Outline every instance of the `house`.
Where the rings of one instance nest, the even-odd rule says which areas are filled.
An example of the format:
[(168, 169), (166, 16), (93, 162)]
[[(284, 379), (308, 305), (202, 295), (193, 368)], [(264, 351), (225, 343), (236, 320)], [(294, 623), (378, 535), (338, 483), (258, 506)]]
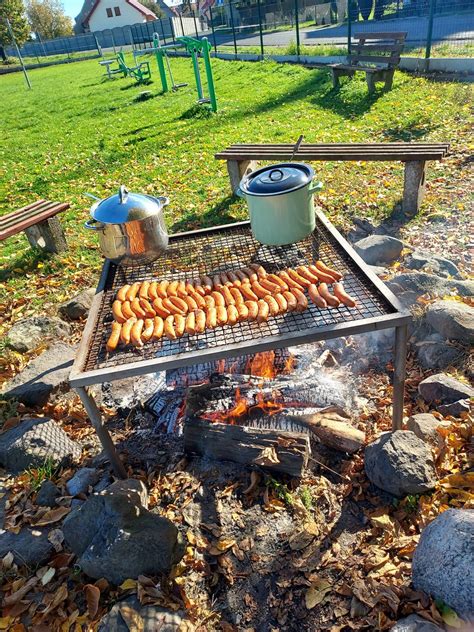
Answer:
[[(84, 4), (79, 14), (75, 19), (76, 23), (74, 29), (77, 34), (81, 33), (98, 31), (131, 25), (155, 20), (158, 17), (151, 10), (140, 3), (139, 0), (85, 0)], [(159, 2), (158, 5), (161, 10), (164, 7), (169, 10), (163, 2)]]

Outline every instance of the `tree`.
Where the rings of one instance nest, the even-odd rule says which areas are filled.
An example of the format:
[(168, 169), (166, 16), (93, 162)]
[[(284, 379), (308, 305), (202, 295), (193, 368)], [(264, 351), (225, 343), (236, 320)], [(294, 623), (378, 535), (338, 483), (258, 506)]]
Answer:
[(27, 0), (27, 16), (33, 32), (40, 35), (44, 39), (52, 39), (73, 34), (72, 19), (65, 15), (63, 5), (61, 0)]
[(24, 8), (22, 0), (0, 0), (0, 57), (6, 62), (6, 55), (4, 47), (12, 43), (8, 30), (6, 22), (6, 17), (10, 22), (13, 33), (18, 45), (22, 46), (29, 37), (30, 31), (27, 20), (24, 14)]
[(147, 8), (154, 12), (157, 17), (158, 18), (163, 17), (161, 18), (165, 17), (165, 15), (162, 9), (159, 5), (155, 0), (140, 0), (140, 3)]
[(373, 0), (358, 0), (359, 9), (362, 16), (363, 20), (368, 20), (369, 17), (372, 10)]

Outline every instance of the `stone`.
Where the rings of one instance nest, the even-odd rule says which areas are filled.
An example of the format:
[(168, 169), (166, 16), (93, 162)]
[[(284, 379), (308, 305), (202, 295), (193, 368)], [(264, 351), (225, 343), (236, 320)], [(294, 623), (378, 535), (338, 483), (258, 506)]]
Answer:
[(64, 303), (59, 308), (59, 312), (62, 317), (71, 320), (79, 320), (86, 317), (92, 304), (92, 300), (96, 292), (96, 288), (88, 288)]
[(365, 448), (365, 471), (370, 481), (379, 488), (397, 497), (403, 497), (409, 494), (417, 494), (431, 490), (436, 482), (436, 472), (431, 450), (424, 441), (410, 431), (399, 430), (392, 433), (387, 431)]
[(404, 246), (402, 241), (393, 237), (386, 235), (372, 235), (354, 243), (354, 248), (364, 261), (372, 266), (380, 263), (390, 263), (398, 259), (402, 251)]
[(412, 579), (415, 589), (423, 591), (436, 599), (441, 600), (454, 610), (462, 619), (474, 621), (474, 509), (449, 509), (439, 515), (422, 531), (418, 545), (413, 555), (412, 568)]
[(390, 287), (395, 284), (399, 286), (403, 291), (411, 291), (416, 292), (420, 295), (428, 293), (441, 295), (441, 296), (456, 292), (461, 296), (470, 296), (474, 295), (474, 281), (466, 280), (458, 280), (446, 279), (435, 275), (422, 272), (414, 272), (410, 273), (404, 273), (394, 276), (388, 284)]
[(413, 614), (398, 621), (390, 630), (390, 632), (443, 632), (444, 629), (416, 614)]
[(60, 490), (53, 482), (49, 480), (45, 480), (41, 485), (35, 500), (36, 504), (40, 506), (51, 507), (51, 508), (56, 506), (56, 500), (61, 494)]
[(99, 472), (94, 468), (85, 467), (77, 470), (73, 477), (67, 481), (66, 486), (67, 491), (72, 497), (88, 491), (89, 486), (93, 486), (99, 481)]
[(121, 481), (115, 483), (99, 494), (93, 494), (79, 507), (69, 514), (62, 525), (66, 543), (78, 557), (78, 564), (86, 575), (96, 579), (104, 577), (111, 583), (119, 584), (128, 578), (136, 578), (140, 575), (153, 575), (169, 572), (171, 566), (180, 560), (185, 550), (176, 527), (167, 519), (152, 513), (146, 508), (147, 500), (146, 487), (139, 481)]
[(443, 439), (437, 429), (441, 427), (449, 427), (450, 424), (438, 419), (433, 415), (428, 413), (423, 413), (419, 414), (416, 414), (410, 417), (407, 422), (407, 429), (413, 432), (418, 437), (424, 441), (429, 443), (435, 446), (439, 446), (443, 444)]
[(62, 343), (57, 343), (32, 360), (26, 367), (11, 380), (4, 385), (2, 396), (6, 398), (14, 398), (28, 406), (43, 406), (53, 394), (69, 389), (69, 377), (75, 354), (75, 348)]
[(468, 399), (474, 397), (474, 389), (460, 381), (444, 373), (438, 373), (423, 380), (418, 386), (418, 391), (425, 402), (430, 403), (440, 402), (442, 404), (448, 404), (453, 403), (461, 399)]
[(463, 400), (459, 400), (451, 404), (441, 405), (436, 408), (442, 415), (447, 416), (459, 417), (462, 413), (469, 413), (470, 409), (469, 399), (465, 399)]
[(449, 276), (460, 279), (461, 277), (459, 270), (453, 262), (440, 256), (429, 253), (425, 253), (420, 251), (415, 251), (408, 255), (404, 262), (405, 267), (415, 270), (422, 270), (429, 273), (433, 273), (443, 277)]
[(69, 337), (71, 333), (71, 326), (67, 323), (58, 318), (45, 316), (33, 316), (16, 322), (6, 335), (5, 341), (8, 346), (19, 352), (24, 353), (35, 349), (48, 340), (55, 340)]
[(76, 442), (72, 441), (60, 426), (54, 421), (48, 418), (28, 418), (21, 421), (19, 425), (0, 435), (0, 464), (12, 473), (17, 473), (29, 468), (42, 466), (46, 460), (50, 460), (55, 467), (68, 458), (79, 459), (81, 455), (81, 448)]
[(369, 268), (373, 273), (380, 277), (383, 277), (389, 274), (388, 269), (382, 266), (372, 265), (370, 265)]
[(450, 367), (455, 367), (463, 364), (465, 355), (462, 350), (444, 341), (427, 339), (421, 342), (416, 345), (418, 359), (422, 367), (426, 369), (438, 370), (444, 370)]
[(25, 566), (35, 567), (43, 564), (49, 560), (55, 550), (53, 545), (48, 541), (48, 530), (43, 528), (24, 528), (17, 534), (0, 529), (0, 558), (3, 558), (10, 550), (14, 556), (14, 562), (19, 566), (27, 565)]
[(446, 338), (460, 341), (466, 344), (474, 344), (474, 308), (464, 303), (448, 300), (442, 300), (435, 302), (428, 306), (426, 313), (426, 320), (436, 331)]
[(161, 632), (175, 632), (186, 629), (181, 627), (185, 618), (185, 613), (182, 611), (171, 611), (159, 606), (152, 605), (142, 606), (136, 597), (132, 596), (114, 604), (110, 611), (102, 619), (98, 628), (98, 632), (129, 632), (130, 628), (125, 622), (121, 614), (121, 609), (125, 607), (133, 609), (141, 618), (144, 623), (144, 632), (160, 631)]

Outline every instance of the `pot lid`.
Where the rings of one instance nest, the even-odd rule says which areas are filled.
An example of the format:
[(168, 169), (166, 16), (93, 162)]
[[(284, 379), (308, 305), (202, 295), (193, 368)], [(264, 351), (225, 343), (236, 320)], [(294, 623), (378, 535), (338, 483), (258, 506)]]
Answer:
[(274, 195), (286, 193), (296, 190), (305, 186), (311, 182), (314, 176), (314, 172), (311, 166), (301, 163), (281, 163), (262, 168), (244, 177), (240, 185), (243, 192), (252, 195)]
[(93, 205), (90, 212), (94, 219), (105, 224), (120, 224), (136, 220), (140, 220), (156, 214), (161, 211), (163, 204), (161, 200), (148, 195), (131, 193), (122, 185), (119, 190), (118, 194), (113, 195)]

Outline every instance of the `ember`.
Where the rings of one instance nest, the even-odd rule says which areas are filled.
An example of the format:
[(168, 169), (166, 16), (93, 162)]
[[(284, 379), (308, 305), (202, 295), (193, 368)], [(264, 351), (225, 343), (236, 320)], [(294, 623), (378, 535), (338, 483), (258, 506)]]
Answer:
[(272, 400), (266, 400), (262, 391), (255, 394), (255, 403), (249, 403), (245, 397), (241, 395), (241, 389), (237, 387), (235, 397), (235, 404), (229, 411), (218, 411), (214, 412), (206, 411), (199, 416), (203, 419), (206, 419), (212, 422), (218, 422), (230, 424), (236, 424), (240, 421), (255, 417), (256, 416), (273, 415), (283, 410), (284, 407), (282, 403)]

